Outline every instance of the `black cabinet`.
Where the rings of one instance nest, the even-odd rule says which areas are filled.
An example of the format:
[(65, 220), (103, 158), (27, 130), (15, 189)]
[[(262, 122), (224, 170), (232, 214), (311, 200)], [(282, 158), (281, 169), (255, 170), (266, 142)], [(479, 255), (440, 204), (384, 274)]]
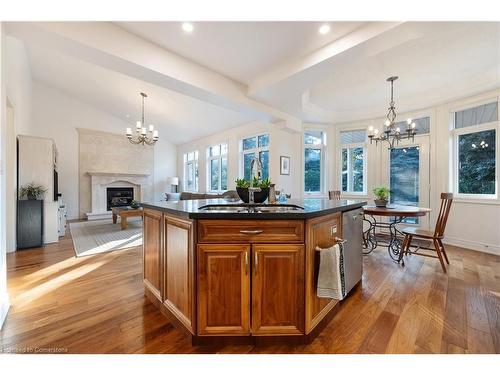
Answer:
[(43, 200), (18, 200), (17, 205), (17, 249), (23, 249), (37, 247), (41, 247), (43, 244)]

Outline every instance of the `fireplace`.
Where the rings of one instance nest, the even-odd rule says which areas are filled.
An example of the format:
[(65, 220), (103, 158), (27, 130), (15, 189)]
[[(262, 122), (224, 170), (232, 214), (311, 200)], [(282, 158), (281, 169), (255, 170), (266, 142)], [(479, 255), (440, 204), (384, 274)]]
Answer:
[(130, 206), (131, 203), (134, 198), (134, 189), (131, 187), (106, 187), (107, 203), (107, 211), (110, 211), (114, 207)]

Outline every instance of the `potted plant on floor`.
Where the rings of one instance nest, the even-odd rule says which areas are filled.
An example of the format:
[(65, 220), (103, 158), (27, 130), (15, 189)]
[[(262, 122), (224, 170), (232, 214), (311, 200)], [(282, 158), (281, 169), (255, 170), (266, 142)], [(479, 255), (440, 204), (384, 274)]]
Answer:
[(389, 188), (385, 187), (376, 187), (372, 190), (375, 196), (374, 202), (375, 202), (376, 207), (386, 207), (388, 203), (388, 199), (390, 195), (390, 191)]
[(43, 197), (47, 190), (42, 185), (38, 185), (33, 182), (32, 183), (25, 185), (20, 188), (19, 195), (21, 199), (26, 197), (29, 200), (37, 200)]

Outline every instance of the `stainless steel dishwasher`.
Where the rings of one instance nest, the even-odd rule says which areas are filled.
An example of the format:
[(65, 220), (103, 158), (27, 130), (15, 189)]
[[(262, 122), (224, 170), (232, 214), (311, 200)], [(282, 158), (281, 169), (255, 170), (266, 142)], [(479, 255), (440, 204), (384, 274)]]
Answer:
[(342, 222), (342, 236), (345, 241), (344, 246), (344, 268), (345, 290), (346, 295), (361, 279), (363, 271), (362, 251), (363, 243), (363, 209), (356, 209), (343, 213)]

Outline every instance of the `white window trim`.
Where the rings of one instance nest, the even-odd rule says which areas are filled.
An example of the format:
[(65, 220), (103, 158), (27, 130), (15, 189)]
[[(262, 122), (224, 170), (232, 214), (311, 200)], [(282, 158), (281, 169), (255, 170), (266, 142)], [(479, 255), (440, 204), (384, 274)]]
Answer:
[[(341, 144), (340, 138), (339, 136), (339, 141), (340, 145), (339, 150), (339, 159), (340, 163), (339, 174), (339, 184), (341, 195), (350, 196), (367, 196), (367, 158), (368, 160), (367, 153), (368, 155), (366, 142), (360, 143), (345, 144)], [(356, 192), (349, 189), (350, 182), (348, 178), (348, 190), (343, 192), (342, 187), (342, 177), (343, 173), (342, 166), (342, 153), (343, 149), (351, 149), (354, 148), (363, 148), (363, 191), (359, 192)], [(348, 166), (350, 161), (348, 157)]]
[[(270, 136), (268, 132), (264, 132), (253, 135), (245, 136), (241, 138), (239, 142), (240, 152), (240, 159), (239, 178), (244, 178), (244, 155), (251, 154), (255, 157), (259, 158), (259, 153), (262, 151), (269, 151), (269, 164), (271, 159), (271, 154), (269, 146), (270, 140)], [(243, 150), (243, 139), (256, 138), (256, 142), (257, 147), (252, 149)], [(269, 137), (269, 141), (268, 146), (260, 147), (258, 145), (258, 137), (263, 135), (267, 135)], [(270, 165), (268, 165), (269, 172), (270, 174)]]
[[(452, 140), (452, 153), (453, 181), (452, 183), (454, 195), (457, 201), (478, 201), (489, 202), (494, 201), (500, 203), (498, 192), (499, 188), (499, 173), (500, 151), (499, 145), (500, 139), (500, 130), (499, 121), (470, 126), (458, 129), (454, 129), (454, 114), (457, 110), (451, 111), (451, 115), (452, 130), (450, 132), (450, 136)], [(495, 154), (496, 159), (495, 164), (495, 194), (467, 194), (459, 193), (458, 184), (458, 165), (459, 161), (458, 152), (458, 140), (460, 135), (468, 134), (488, 130), (495, 130), (496, 153)], [(471, 108), (478, 105), (474, 105), (473, 107), (469, 106), (461, 109), (460, 110)]]
[[(197, 150), (192, 150), (194, 151), (185, 152), (183, 156), (183, 176), (184, 174), (183, 183), (183, 187), (184, 187), (183, 191), (190, 192), (198, 192), (199, 190), (199, 151)], [(194, 181), (194, 189), (188, 189), (187, 186), (187, 169), (189, 164), (193, 164), (195, 172)], [(194, 153), (195, 157), (194, 160), (190, 161), (187, 160), (187, 155), (190, 153)]]
[[(206, 186), (207, 192), (214, 193), (221, 193), (227, 191), (227, 189), (221, 189), (222, 173), (222, 160), (226, 158), (226, 165), (228, 170), (228, 162), (227, 164), (229, 151), (227, 143), (221, 143), (219, 144), (215, 144), (207, 147), (206, 154)], [(218, 160), (219, 170), (219, 186), (217, 190), (211, 189), (211, 160)], [(222, 151), (222, 145), (226, 145), (226, 153), (224, 154), (220, 153), (219, 155), (215, 156), (210, 156), (210, 148), (219, 146), (220, 152)], [(226, 171), (228, 177), (229, 177), (228, 172), (230, 171)]]
[[(318, 197), (325, 197), (326, 195), (327, 168), (326, 165), (327, 141), (327, 131), (325, 128), (311, 127), (304, 127), (302, 134), (302, 177), (302, 182), (304, 197), (309, 198)], [(320, 192), (309, 192), (305, 191), (305, 149), (317, 149), (321, 150), (320, 169)], [(321, 131), (323, 136), (322, 143), (318, 145), (310, 144), (305, 144), (305, 133), (312, 131)]]

